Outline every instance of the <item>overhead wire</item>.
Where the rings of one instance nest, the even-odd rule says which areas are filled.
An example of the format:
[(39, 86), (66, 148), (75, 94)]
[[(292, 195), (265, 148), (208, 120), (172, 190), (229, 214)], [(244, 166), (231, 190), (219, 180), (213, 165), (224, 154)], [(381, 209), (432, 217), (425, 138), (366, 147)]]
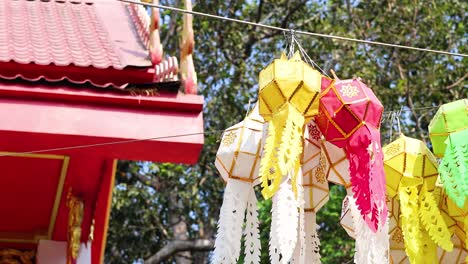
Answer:
[(286, 32), (290, 32), (292, 31), (296, 34), (306, 35), (310, 36), (347, 41), (372, 45), (376, 45), (395, 48), (412, 50), (426, 52), (448, 55), (453, 56), (468, 57), (468, 54), (459, 53), (439, 50), (402, 45), (390, 43), (366, 40), (346, 37), (328, 34), (319, 33), (299, 30), (295, 30), (274, 26), (238, 19), (220, 16), (201, 12), (194, 11), (173, 7), (158, 4), (150, 3), (146, 3), (138, 1), (130, 0), (115, 0), (117, 1), (135, 4), (174, 11), (189, 14), (211, 18), (220, 20), (233, 22), (252, 26), (281, 31)]

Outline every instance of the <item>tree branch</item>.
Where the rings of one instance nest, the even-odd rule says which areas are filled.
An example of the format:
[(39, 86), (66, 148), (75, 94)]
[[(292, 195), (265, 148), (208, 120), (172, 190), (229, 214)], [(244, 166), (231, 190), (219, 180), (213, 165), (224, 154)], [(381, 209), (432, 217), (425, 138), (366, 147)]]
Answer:
[(446, 89), (451, 89), (457, 86), (461, 83), (466, 79), (467, 76), (468, 78), (468, 73), (464, 73), (466, 74), (460, 78), (452, 84), (446, 87)]
[(195, 240), (175, 240), (171, 241), (155, 254), (149, 258), (143, 263), (148, 264), (156, 264), (161, 262), (167, 259), (175, 254), (175, 253), (183, 251), (211, 251), (214, 247), (214, 241), (207, 239), (197, 239)]

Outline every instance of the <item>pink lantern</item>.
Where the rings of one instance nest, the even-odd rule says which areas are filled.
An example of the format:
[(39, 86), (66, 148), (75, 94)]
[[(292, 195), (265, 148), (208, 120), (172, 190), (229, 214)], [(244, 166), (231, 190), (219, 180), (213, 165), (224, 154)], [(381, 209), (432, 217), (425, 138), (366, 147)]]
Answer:
[(383, 167), (383, 154), (381, 148), (379, 127), (383, 111), (383, 106), (371, 90), (360, 79), (340, 80), (335, 75), (335, 80), (331, 81), (325, 78), (322, 79), (322, 90), (320, 102), (320, 111), (315, 120), (326, 140), (341, 148), (345, 149), (350, 165), (350, 176), (354, 198), (362, 217), (374, 232), (378, 230), (380, 223), (385, 223), (387, 216), (387, 208), (385, 194), (385, 177)]

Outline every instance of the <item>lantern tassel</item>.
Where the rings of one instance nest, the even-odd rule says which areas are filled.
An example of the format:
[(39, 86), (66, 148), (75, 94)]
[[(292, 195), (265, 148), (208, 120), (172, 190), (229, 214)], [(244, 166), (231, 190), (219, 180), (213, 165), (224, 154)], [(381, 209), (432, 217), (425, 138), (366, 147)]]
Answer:
[(278, 189), (281, 183), (283, 175), (278, 165), (278, 156), (275, 150), (276, 142), (280, 141), (281, 135), (281, 131), (282, 127), (277, 125), (276, 120), (273, 120), (268, 123), (268, 130), (263, 153), (260, 165), (260, 170), (259, 174), (261, 178), (262, 194), (265, 199), (271, 198)]
[(426, 185), (424, 183), (423, 185), (419, 199), (420, 205), (419, 215), (422, 223), (428, 233), (430, 238), (438, 245), (445, 250), (449, 252), (453, 250), (453, 244), (451, 241), (451, 235), (446, 225), (438, 208), (437, 204), (433, 195), (427, 189)]
[(422, 230), (421, 234), (423, 250), (422, 254), (420, 254), (420, 261), (423, 263), (439, 263), (437, 256), (437, 246), (435, 242), (431, 239), (430, 235)]
[(264, 149), (264, 154), (261, 161), (260, 171), (260, 175), (262, 183), (262, 194), (266, 200), (271, 197), (277, 192), (283, 176), (292, 171), (293, 174), (297, 173), (297, 163), (302, 152), (302, 141), (304, 118), (293, 106), (288, 103), (282, 109), (274, 114), (271, 121), (269, 122), (268, 133)]
[(371, 136), (372, 140), (371, 147), (371, 161), (370, 174), (369, 176), (371, 196), (373, 200), (376, 209), (380, 215), (379, 223), (385, 224), (388, 219), (388, 211), (386, 199), (386, 178), (384, 170), (384, 166), (383, 162), (384, 158), (383, 153), (381, 146), (380, 131), (376, 129), (371, 128), (369, 129)]
[[(349, 161), (350, 179), (352, 186), (353, 196), (356, 200), (356, 204), (359, 210), (361, 215), (367, 223), (370, 223), (369, 227), (375, 232), (378, 227), (378, 217), (373, 215), (377, 212), (372, 210), (373, 209), (370, 189), (370, 181), (369, 177), (370, 169), (370, 155), (368, 151), (364, 146), (368, 147), (370, 143), (370, 139), (367, 134), (355, 132), (346, 147), (347, 157)], [(371, 219), (369, 219), (369, 215), (372, 215)]]
[(385, 194), (385, 175), (383, 169), (383, 154), (380, 145), (380, 135), (378, 130), (373, 128), (368, 128), (367, 126), (363, 126), (355, 132), (345, 147), (350, 166), (350, 177), (354, 199), (362, 217), (373, 232), (377, 232), (379, 228), (379, 223), (384, 224), (388, 216)]
[(304, 207), (305, 207), (304, 198), (304, 189), (302, 183), (302, 173), (297, 173), (300, 174), (295, 183), (297, 191), (297, 195), (298, 199), (297, 200), (299, 208), (298, 231), (298, 241), (296, 244), (295, 250), (293, 255), (293, 259), (291, 260), (291, 264), (305, 264), (306, 254), (306, 250), (308, 250), (306, 242), (306, 233), (305, 226), (307, 223), (306, 221)]
[(297, 241), (298, 229), (297, 231), (298, 223), (298, 205), (291, 185), (291, 181), (288, 176), (280, 185), (278, 192), (273, 196), (272, 203), (272, 217), (270, 235), (270, 257), (271, 263), (280, 263), (284, 264), (289, 262), (292, 257)]
[(381, 228), (375, 233), (371, 230), (360, 215), (354, 198), (349, 195), (349, 201), (351, 213), (354, 221), (354, 228), (356, 236), (356, 244), (355, 263), (364, 264), (375, 264), (388, 263), (388, 250), (389, 246), (388, 225), (388, 221), (386, 220)]
[(257, 199), (253, 188), (251, 188), (249, 198), (247, 205), (246, 221), (245, 232), (245, 256), (244, 263), (249, 264), (255, 264), (260, 263), (261, 248), (258, 216), (257, 205)]
[(421, 251), (420, 250), (422, 246), (421, 243), (422, 240), (420, 228), (420, 224), (418, 211), (418, 191), (417, 186), (413, 186), (407, 187), (400, 186), (399, 190), (400, 208), (401, 213), (402, 229), (404, 237), (405, 250), (410, 260), (415, 260)]
[(215, 247), (212, 259), (212, 264), (226, 264), (237, 263), (240, 253), (242, 233), (242, 227), (244, 223), (245, 212), (250, 191), (252, 188), (252, 184), (250, 183), (229, 178), (225, 191), (222, 205), (220, 211), (220, 217), (218, 223), (218, 230), (215, 242)]
[(445, 142), (447, 146), (445, 151), (445, 155), (439, 167), (440, 179), (448, 195), (455, 203), (459, 208), (463, 208), (465, 203), (466, 198), (468, 195), (468, 144), (466, 139), (468, 136), (468, 129), (466, 129), (461, 131), (450, 134)]
[(320, 240), (317, 233), (316, 217), (316, 213), (314, 212), (307, 212), (305, 216), (306, 217), (305, 221), (306, 225), (305, 232), (306, 230), (306, 250), (305, 255), (306, 253), (305, 259), (311, 262), (307, 262), (309, 263), (321, 263), (320, 246)]

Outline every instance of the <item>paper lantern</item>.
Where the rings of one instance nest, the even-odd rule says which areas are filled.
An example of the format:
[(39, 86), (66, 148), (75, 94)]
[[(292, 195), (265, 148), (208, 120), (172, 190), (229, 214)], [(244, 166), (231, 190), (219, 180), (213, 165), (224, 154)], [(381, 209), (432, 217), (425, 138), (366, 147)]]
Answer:
[(429, 126), (429, 132), (434, 151), (438, 157), (443, 157), (442, 161), (439, 167), (440, 179), (449, 197), (455, 202), (458, 207), (462, 208), (468, 195), (468, 103), (468, 99), (464, 99), (442, 105), (434, 117)]
[(443, 219), (437, 203), (436, 199), (432, 193), (434, 189), (437, 178), (437, 162), (434, 156), (422, 141), (406, 137), (402, 135), (399, 138), (383, 148), (385, 155), (384, 161), (387, 180), (387, 193), (390, 199), (396, 198), (399, 203), (399, 218), (398, 227), (402, 232), (404, 238), (405, 250), (411, 262), (419, 263), (424, 257), (436, 258), (436, 244), (448, 251), (453, 250), (453, 245), (450, 240), (450, 233)]
[(383, 107), (370, 88), (358, 79), (346, 80), (335, 79), (329, 86), (322, 91), (320, 101), (320, 111), (315, 120), (326, 140), (345, 150), (350, 164), (350, 176), (354, 197), (362, 217), (373, 231), (377, 231), (379, 224), (384, 222), (387, 216), (387, 210), (385, 200), (385, 179), (382, 162), (383, 157), (381, 152), (379, 127), (383, 111)]
[(215, 165), (223, 178), (227, 183), (220, 212), (220, 218), (218, 222), (218, 230), (215, 244), (215, 248), (212, 259), (212, 263), (237, 263), (240, 254), (242, 231), (242, 227), (245, 221), (245, 261), (250, 260), (250, 263), (259, 263), (260, 259), (260, 244), (257, 213), (257, 201), (253, 186), (259, 182), (258, 171), (261, 156), (264, 119), (259, 115), (257, 106), (255, 106), (251, 113), (241, 122), (225, 130), (220, 143), (216, 158)]
[(259, 75), (259, 107), (260, 113), (269, 123), (268, 134), (261, 163), (260, 173), (262, 185), (262, 193), (265, 198), (271, 198), (280, 186), (284, 175), (292, 171), (294, 176), (300, 165), (300, 155), (302, 151), (302, 143), (303, 127), (318, 111), (318, 96), (320, 92), (321, 78), (320, 73), (301, 60), (299, 53), (296, 53), (289, 61), (284, 54), (261, 71)]

